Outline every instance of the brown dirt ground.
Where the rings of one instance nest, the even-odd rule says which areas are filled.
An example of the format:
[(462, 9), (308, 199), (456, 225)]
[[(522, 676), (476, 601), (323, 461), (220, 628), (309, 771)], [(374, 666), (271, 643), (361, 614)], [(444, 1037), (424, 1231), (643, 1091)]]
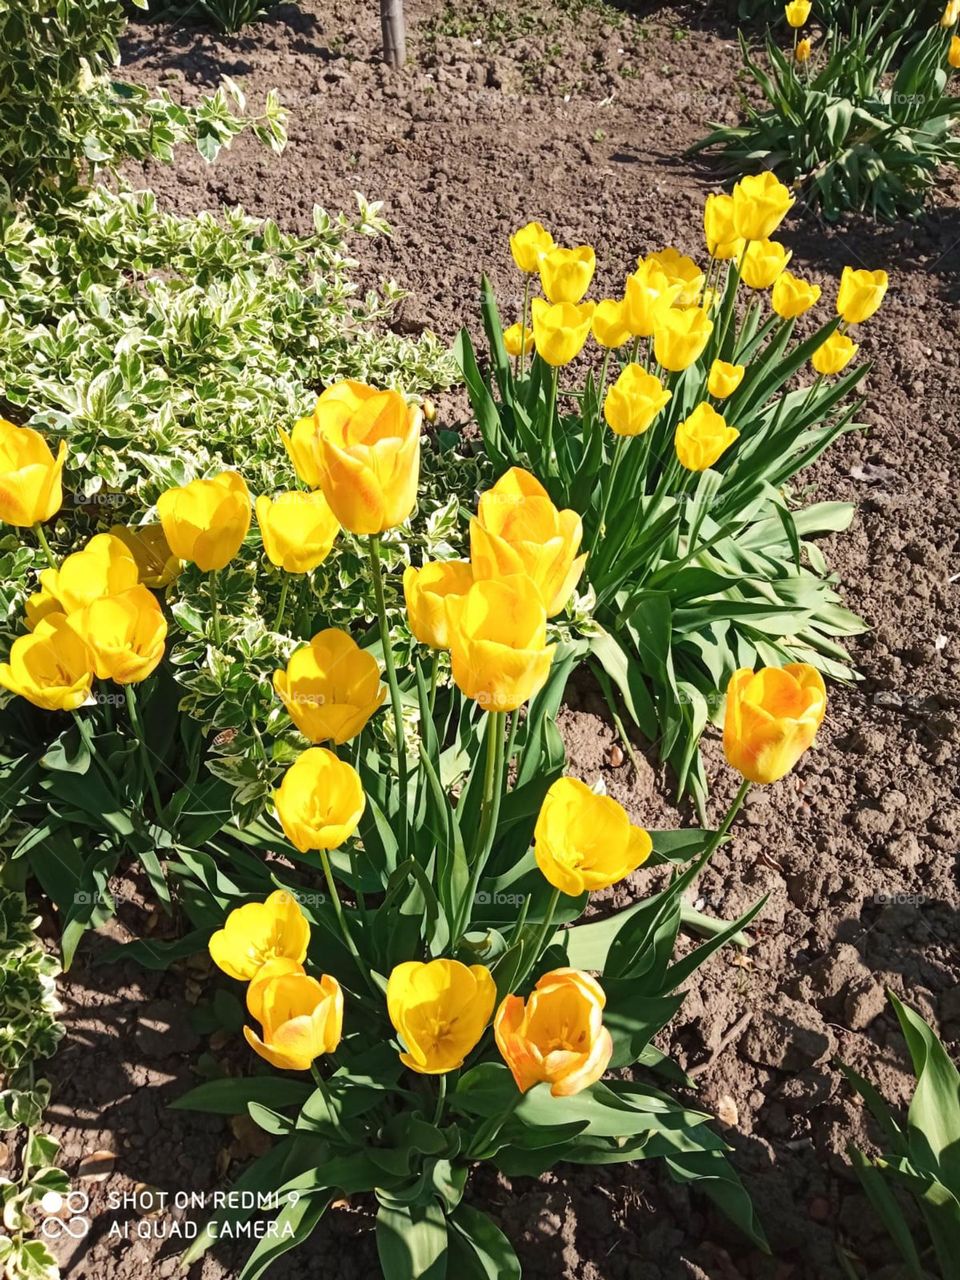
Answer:
[[(960, 360), (956, 344), (958, 182), (951, 176), (916, 225), (824, 227), (810, 215), (785, 229), (798, 268), (833, 292), (844, 263), (891, 270), (890, 298), (861, 336), (874, 367), (867, 384), (866, 433), (845, 437), (811, 474), (811, 496), (857, 502), (856, 524), (827, 548), (851, 604), (874, 628), (854, 648), (865, 679), (853, 689), (834, 689), (820, 743), (793, 777), (753, 794), (733, 845), (718, 856), (699, 889), (707, 909), (729, 918), (765, 892), (771, 896), (746, 968), (720, 956), (695, 985), (666, 1046), (698, 1074), (699, 1101), (728, 1117), (724, 1131), (768, 1233), (775, 1257), (760, 1256), (701, 1199), (675, 1187), (654, 1167), (562, 1168), (539, 1181), (478, 1176), (472, 1194), (515, 1241), (527, 1276), (590, 1280), (766, 1277), (787, 1280), (840, 1276), (834, 1248), (842, 1241), (870, 1276), (884, 1275), (891, 1252), (843, 1159), (847, 1141), (869, 1142), (869, 1129), (831, 1059), (835, 1053), (868, 1075), (898, 1104), (910, 1093), (904, 1050), (883, 995), (887, 984), (916, 1006), (955, 1044), (960, 1034), (955, 863), (958, 827), (956, 513)], [(411, 62), (401, 75), (379, 65), (376, 6), (306, 0), (300, 8), (287, 5), (237, 38), (222, 39), (193, 27), (134, 26), (124, 49), (127, 75), (190, 97), (230, 73), (254, 101), (274, 84), (291, 110), (290, 146), (280, 159), (242, 140), (211, 169), (185, 151), (171, 170), (152, 165), (139, 175), (183, 211), (235, 202), (292, 230), (307, 230), (312, 204), (350, 208), (354, 188), (386, 203), (394, 239), (357, 246), (365, 282), (392, 275), (410, 293), (398, 322), (409, 333), (429, 326), (447, 339), (475, 316), (479, 271), (490, 271), (507, 312), (518, 291), (507, 253), (508, 231), (537, 216), (564, 242), (597, 244), (602, 286), (614, 290), (638, 253), (672, 243), (701, 254), (700, 209), (716, 175), (679, 157), (713, 119), (734, 119), (738, 60), (732, 29), (705, 7), (646, 5), (630, 14), (591, 0), (450, 3), (410, 2)], [(249, 1136), (164, 1109), (187, 1085), (200, 1041), (189, 1027), (183, 976), (93, 965), (99, 945), (85, 947), (64, 989), (70, 1035), (52, 1066), (55, 1123), (71, 1170), (88, 1151), (115, 1150), (118, 1172), (94, 1190), (94, 1233), (64, 1255), (70, 1280), (119, 1280), (175, 1274), (178, 1241), (136, 1239), (141, 1218), (109, 1209), (107, 1197), (145, 1182), (171, 1191), (214, 1188), (224, 1172), (224, 1148), (241, 1157)], [(577, 683), (560, 718), (574, 773), (597, 777), (648, 826), (674, 824), (665, 778), (655, 767), (612, 766), (614, 734), (594, 690)], [(349, 1279), (378, 1274), (368, 1205), (330, 1213), (307, 1247), (283, 1260), (278, 1274)], [(221, 1250), (194, 1271), (205, 1280), (236, 1276), (242, 1251)], [(731, 790), (714, 742), (709, 748), (717, 813)], [(111, 1222), (132, 1222), (131, 1239), (110, 1235)]]

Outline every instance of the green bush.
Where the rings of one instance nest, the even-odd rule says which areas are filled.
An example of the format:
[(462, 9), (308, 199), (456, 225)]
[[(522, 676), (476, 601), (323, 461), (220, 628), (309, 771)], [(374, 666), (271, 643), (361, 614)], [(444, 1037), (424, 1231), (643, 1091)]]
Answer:
[(948, 34), (937, 23), (917, 41), (914, 20), (890, 28), (890, 3), (862, 24), (854, 16), (848, 31), (836, 25), (806, 63), (801, 65), (766, 37), (767, 70), (756, 61), (742, 32), (740, 42), (744, 66), (767, 102), (759, 109), (744, 100), (744, 124), (717, 127), (691, 150), (718, 148), (727, 167), (736, 174), (771, 169), (802, 192), (831, 221), (847, 210), (858, 210), (890, 220), (918, 213), (941, 165), (960, 163), (960, 143), (954, 131), (960, 100), (948, 91)]

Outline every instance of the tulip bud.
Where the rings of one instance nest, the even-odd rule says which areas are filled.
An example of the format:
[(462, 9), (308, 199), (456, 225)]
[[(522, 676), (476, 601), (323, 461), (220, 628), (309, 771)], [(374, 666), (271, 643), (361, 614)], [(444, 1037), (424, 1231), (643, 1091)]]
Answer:
[(837, 312), (847, 324), (862, 323), (874, 315), (879, 308), (888, 288), (888, 274), (884, 271), (856, 270), (848, 266), (843, 269), (837, 301)]
[(67, 452), (66, 442), (61, 441), (56, 459), (42, 436), (31, 428), (20, 427), (0, 418), (0, 521), (19, 527), (27, 527), (50, 520), (62, 506), (62, 474)]
[(829, 376), (839, 374), (856, 354), (859, 348), (849, 336), (834, 331), (817, 349), (811, 357), (811, 363), (815, 371), (822, 376)]
[(945, 29), (954, 26), (960, 19), (960, 0), (949, 0), (945, 7), (940, 20), (940, 26)]
[(648, 858), (653, 846), (648, 831), (631, 824), (625, 811), (612, 797), (596, 794), (580, 780), (562, 777), (550, 787), (542, 804), (535, 828), (535, 858), (540, 871), (551, 885), (567, 895), (575, 897), (586, 891), (595, 891), (609, 887), (628, 876)]
[(702, 471), (711, 467), (739, 436), (739, 431), (727, 425), (723, 417), (708, 403), (704, 402), (697, 406), (687, 419), (678, 425), (675, 436), (675, 444), (677, 456), (682, 466), (691, 471)]
[(772, 172), (766, 171), (758, 175), (747, 175), (734, 186), (732, 197), (733, 201), (733, 222), (736, 235), (748, 241), (767, 239), (780, 224), (795, 202), (788, 189)]
[(540, 258), (539, 269), (541, 284), (546, 297), (552, 304), (578, 304), (585, 295), (593, 278), (596, 266), (595, 252), (591, 246), (580, 246), (572, 249), (554, 248)]
[(255, 506), (265, 551), (271, 563), (291, 574), (305, 574), (315, 569), (326, 559), (341, 528), (322, 492), (306, 492), (295, 490), (280, 494), (274, 501), (263, 495), (257, 498)]
[(705, 275), (690, 257), (682, 254), (675, 247), (669, 247), (647, 255), (646, 259), (638, 259), (638, 267), (648, 264), (663, 271), (670, 285), (677, 289), (673, 305), (684, 308), (695, 306), (699, 303), (705, 281)]
[(589, 335), (594, 311), (594, 303), (573, 304), (565, 303), (552, 305), (542, 299), (534, 298), (532, 302), (532, 316), (534, 339), (537, 352), (544, 361), (554, 367), (567, 365), (580, 353)]
[(463, 596), (447, 596), (446, 606), (453, 679), (466, 696), (478, 702), (484, 710), (495, 712), (516, 710), (546, 683), (555, 647), (546, 645), (546, 613), (536, 584), (526, 575), (517, 575), (475, 582)]
[(708, 251), (715, 260), (739, 260), (745, 243), (736, 233), (733, 218), (733, 197), (725, 194), (710, 194), (706, 200), (704, 210), (704, 229)]
[(211, 478), (195, 480), (184, 486), (172, 488), (161, 495), (157, 503), (157, 511), (172, 553), (179, 559), (193, 562), (203, 573), (222, 569), (236, 556), (249, 528), (251, 519), (251, 499), (246, 483), (237, 472), (225, 471)]
[(808, 62), (811, 56), (812, 48), (811, 40), (808, 38), (803, 38), (798, 41), (795, 50), (795, 59), (800, 65)]
[(425, 563), (420, 569), (408, 565), (404, 572), (403, 585), (409, 623), (412, 633), (419, 642), (437, 650), (448, 649), (448, 634), (446, 604), (448, 597), (465, 595), (474, 581), (474, 572), (470, 562), (463, 560)]
[(707, 345), (714, 326), (706, 312), (702, 308), (693, 307), (683, 310), (671, 309), (661, 314), (658, 319), (654, 333), (654, 354), (660, 365), (669, 372), (681, 372), (697, 361)]
[(613, 1052), (612, 1037), (601, 1021), (606, 999), (600, 984), (588, 974), (570, 968), (562, 968), (542, 975), (525, 1005), (521, 996), (509, 995), (501, 1003), (494, 1021), (496, 1044), (522, 1094), (540, 1082), (550, 1083), (553, 1097), (573, 1096), (596, 1082), (606, 1070)]
[(812, 0), (791, 0), (785, 7), (785, 13), (788, 24), (795, 29), (803, 27), (809, 18), (812, 6)]
[(751, 782), (772, 784), (789, 772), (813, 742), (826, 711), (826, 693), (823, 677), (809, 664), (789, 664), (782, 669), (765, 667), (755, 674), (750, 668), (736, 671), (728, 685), (723, 738), (727, 762)]
[(513, 358), (518, 358), (522, 351), (524, 355), (529, 355), (534, 345), (534, 337), (533, 330), (528, 326), (523, 326), (518, 322), (508, 327), (503, 333), (504, 346), (508, 354)]
[(302, 853), (335, 849), (344, 843), (356, 830), (365, 807), (365, 799), (359, 776), (350, 764), (339, 760), (333, 752), (321, 747), (312, 747), (302, 753), (285, 774), (274, 796), (278, 817), (288, 839)]
[(709, 372), (707, 385), (708, 393), (716, 399), (721, 400), (728, 398), (740, 385), (745, 374), (745, 366), (732, 364), (718, 359), (713, 362)]
[(663, 269), (653, 259), (646, 259), (626, 281), (623, 308), (624, 319), (633, 337), (652, 337), (664, 313), (670, 310), (683, 288), (682, 282), (672, 282)]
[(141, 583), (119, 594), (101, 597), (69, 616), (68, 622), (86, 646), (91, 656), (96, 676), (100, 679), (111, 679), (120, 684), (140, 683), (153, 672), (163, 657), (167, 626), (162, 610), (153, 594)]
[(481, 965), (468, 966), (451, 959), (437, 959), (426, 963), (413, 961), (400, 964), (390, 974), (387, 989), (387, 1004), (390, 1020), (405, 1046), (399, 1057), (405, 1066), (419, 1074), (441, 1074), (458, 1069), (479, 1041), (491, 1017), (496, 997), (496, 986), (489, 969)]
[(592, 319), (592, 330), (594, 338), (600, 346), (612, 350), (620, 347), (626, 343), (632, 334), (626, 323), (623, 305), (621, 301), (606, 299), (597, 304)]
[(954, 35), (951, 38), (948, 50), (948, 64), (953, 69), (960, 69), (960, 37)]
[(659, 379), (634, 362), (626, 365), (615, 382), (607, 391), (604, 403), (604, 414), (606, 422), (618, 436), (637, 436), (648, 430), (655, 418), (672, 397), (672, 391), (664, 389)]
[(773, 284), (788, 264), (792, 256), (792, 252), (786, 250), (782, 244), (768, 239), (751, 241), (748, 245), (742, 261), (741, 270), (742, 279), (748, 287), (759, 290), (767, 289)]
[(553, 236), (538, 222), (530, 222), (510, 236), (510, 247), (512, 256), (519, 270), (526, 274), (534, 274), (538, 272), (542, 257), (554, 248)]
[(794, 318), (806, 312), (818, 301), (821, 295), (820, 285), (807, 283), (794, 275), (788, 270), (784, 270), (777, 278), (774, 284), (771, 296), (771, 304), (775, 312), (783, 319)]
[(257, 994), (263, 1036), (258, 1036), (249, 1026), (244, 1027), (244, 1038), (259, 1056), (276, 1068), (286, 1070), (307, 1071), (319, 1056), (334, 1052), (341, 1040), (343, 1017), (343, 993), (336, 979), (324, 973), (319, 980), (302, 973), (292, 972), (272, 977)]
[(38, 621), (32, 633), (16, 639), (11, 648), (9, 663), (0, 664), (0, 686), (22, 697), (41, 709), (74, 711), (90, 697), (93, 677), (92, 660), (83, 641), (69, 626), (64, 614), (54, 613)]
[(275, 671), (273, 679), (274, 688), (299, 731), (314, 744), (332, 740), (338, 746), (357, 736), (386, 698), (386, 689), (381, 682), (378, 662), (369, 652), (360, 648), (347, 632), (331, 628), (320, 632), (306, 645), (293, 652), (284, 671)]

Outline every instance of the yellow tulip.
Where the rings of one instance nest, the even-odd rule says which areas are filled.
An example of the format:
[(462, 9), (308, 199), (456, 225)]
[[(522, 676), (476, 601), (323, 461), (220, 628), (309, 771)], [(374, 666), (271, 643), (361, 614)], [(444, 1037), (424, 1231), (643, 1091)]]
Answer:
[(675, 445), (678, 458), (682, 466), (691, 471), (702, 471), (711, 467), (739, 436), (739, 431), (726, 423), (724, 418), (709, 404), (705, 402), (697, 406), (689, 417), (678, 425), (675, 436)]
[(594, 311), (594, 303), (576, 305), (565, 303), (552, 305), (540, 298), (534, 298), (531, 305), (534, 339), (537, 352), (544, 361), (554, 367), (568, 364), (580, 353), (589, 335)]
[(354, 834), (364, 811), (365, 799), (359, 776), (350, 764), (339, 760), (333, 752), (321, 747), (312, 747), (302, 753), (284, 775), (279, 788), (274, 794), (274, 800), (281, 825), (290, 842), (302, 853), (314, 850), (327, 851), (338, 847)]
[(306, 645), (294, 651), (285, 670), (275, 671), (273, 677), (274, 688), (299, 731), (314, 744), (332, 740), (338, 746), (357, 736), (386, 698), (386, 689), (381, 682), (378, 662), (369, 652), (360, 648), (347, 632), (331, 628), (320, 632)]
[(62, 474), (67, 452), (66, 443), (61, 441), (56, 459), (41, 434), (30, 428), (19, 427), (0, 417), (0, 521), (19, 527), (25, 527), (50, 520), (62, 506)]
[(146, 679), (155, 669), (163, 657), (167, 624), (159, 604), (148, 588), (139, 584), (119, 594), (99, 598), (69, 616), (68, 622), (86, 646), (92, 658), (95, 674), (100, 679), (111, 679), (120, 684), (132, 684)]
[(717, 359), (712, 363), (708, 376), (707, 388), (709, 395), (719, 400), (728, 398), (740, 386), (745, 374), (745, 366), (730, 363)]
[(546, 682), (555, 647), (546, 645), (546, 611), (541, 602), (537, 585), (525, 575), (512, 575), (504, 578), (476, 581), (463, 596), (448, 596), (446, 604), (453, 679), (464, 694), (477, 702), (487, 711), (512, 711), (532, 697)]
[(301, 975), (305, 973), (303, 964), (292, 957), (278, 956), (263, 962), (249, 982), (246, 993), (246, 1003), (248, 1011), (256, 1020), (262, 1022), (264, 994), (269, 983), (278, 977), (293, 974)]
[(707, 197), (704, 209), (704, 227), (707, 246), (710, 256), (716, 260), (739, 259), (746, 242), (736, 234), (733, 219), (733, 197), (725, 194), (712, 194)]
[(618, 436), (638, 436), (648, 429), (660, 411), (672, 397), (672, 392), (663, 388), (660, 380), (635, 363), (630, 363), (625, 366), (615, 382), (607, 391), (604, 403), (604, 414), (606, 422)]
[(312, 418), (299, 419), (291, 436), (280, 433), (300, 479), (312, 487), (320, 487), (340, 525), (354, 534), (379, 534), (406, 521), (415, 506), (419, 474), (421, 409), (407, 405), (401, 394), (392, 390), (382, 391), (348, 379), (330, 386), (318, 399)]
[(631, 824), (626, 811), (611, 797), (597, 794), (580, 780), (564, 777), (552, 784), (544, 799), (535, 828), (535, 858), (540, 871), (553, 887), (570, 896), (607, 888), (628, 876), (648, 858), (652, 850), (652, 841), (647, 831)]
[(758, 783), (773, 783), (789, 772), (813, 742), (826, 711), (826, 692), (823, 678), (817, 670), (807, 664), (790, 664), (782, 668), (764, 668), (757, 672), (745, 668), (735, 672), (728, 685), (723, 735), (724, 749), (728, 763), (750, 781)]
[(819, 285), (806, 282), (794, 275), (789, 270), (785, 270), (776, 278), (771, 295), (771, 303), (774, 310), (781, 318), (787, 319), (794, 318), (804, 313), (814, 306), (821, 296), (821, 289)]
[(960, 37), (955, 35), (951, 37), (948, 49), (948, 64), (953, 69), (960, 69)]
[(554, 248), (553, 236), (538, 222), (532, 221), (510, 236), (510, 247), (513, 258), (518, 268), (525, 274), (534, 274), (538, 272), (542, 257)]
[(746, 175), (733, 188), (733, 222), (735, 235), (748, 241), (765, 240), (776, 230), (796, 201), (788, 189), (772, 172), (766, 171), (758, 175)]
[(795, 58), (798, 63), (803, 64), (809, 61), (812, 51), (812, 44), (810, 38), (803, 38), (798, 41), (795, 50)]
[(31, 634), (17, 638), (11, 648), (9, 663), (0, 664), (0, 685), (42, 709), (74, 711), (90, 697), (93, 677), (92, 660), (83, 642), (69, 626), (64, 614), (51, 614), (38, 622)]
[(41, 584), (40, 590), (31, 594), (25, 602), (25, 619), (28, 629), (33, 631), (41, 620), (52, 615), (64, 613), (63, 605), (49, 590), (47, 586)]
[(954, 26), (960, 19), (960, 0), (949, 0), (941, 16), (940, 22), (940, 26), (945, 29)]
[(236, 556), (249, 528), (251, 520), (251, 499), (245, 480), (237, 472), (225, 471), (211, 478), (195, 480), (184, 486), (171, 488), (161, 495), (157, 503), (157, 510), (171, 552), (179, 559), (192, 562), (204, 573), (222, 569)]
[(776, 241), (766, 239), (751, 241), (748, 245), (742, 261), (741, 274), (744, 283), (752, 289), (763, 290), (772, 286), (792, 258), (792, 252)]
[(674, 308), (662, 313), (658, 320), (654, 333), (654, 354), (660, 365), (669, 372), (681, 372), (697, 361), (707, 345), (714, 326), (707, 313), (701, 308), (691, 307), (684, 310)]
[(576, 304), (581, 301), (589, 288), (596, 268), (595, 252), (591, 246), (580, 246), (572, 249), (554, 248), (540, 258), (539, 269), (541, 284), (546, 298), (553, 304)]
[(522, 1094), (540, 1082), (549, 1083), (554, 1097), (571, 1097), (597, 1081), (607, 1068), (613, 1051), (612, 1039), (602, 1020), (606, 997), (599, 983), (588, 974), (570, 968), (562, 968), (542, 975), (525, 1005), (521, 996), (509, 995), (500, 1004), (494, 1022), (496, 1044)]
[(638, 268), (648, 262), (663, 271), (671, 286), (679, 286), (679, 291), (675, 298), (675, 305), (683, 308), (697, 305), (700, 300), (705, 281), (705, 275), (690, 256), (681, 254), (675, 247), (668, 247), (638, 260)]
[(839, 374), (857, 353), (859, 346), (848, 336), (835, 331), (816, 349), (811, 358), (811, 363), (815, 371), (822, 376), (829, 376)]
[(517, 322), (503, 331), (503, 339), (505, 348), (509, 356), (516, 358), (522, 353), (528, 356), (534, 348), (534, 337), (532, 329), (528, 326), (524, 326)]
[(406, 1067), (421, 1074), (443, 1074), (461, 1067), (466, 1057), (478, 1043), (491, 1017), (496, 997), (496, 987), (489, 969), (481, 965), (468, 966), (451, 959), (438, 959), (425, 963), (413, 961), (400, 964), (390, 974), (387, 989), (387, 1004), (390, 1020), (405, 1046), (399, 1057)]
[(847, 324), (862, 323), (874, 315), (879, 308), (887, 291), (889, 281), (886, 271), (856, 270), (848, 266), (843, 269), (837, 300), (837, 312)]
[(266, 496), (258, 497), (255, 504), (257, 517), (266, 554), (272, 564), (290, 574), (305, 574), (315, 569), (326, 559), (340, 530), (340, 526), (323, 493), (294, 490), (280, 494), (274, 501)]
[(306, 956), (310, 935), (310, 926), (295, 897), (286, 890), (275, 890), (261, 903), (249, 903), (230, 911), (222, 929), (213, 933), (208, 944), (209, 954), (216, 965), (229, 976), (239, 981), (252, 981), (266, 964), (279, 960), (290, 961), (300, 967)]
[(325, 974), (318, 979), (296, 972), (274, 977), (267, 982), (258, 996), (261, 1009), (262, 1038), (246, 1025), (244, 1031), (245, 1040), (258, 1055), (276, 1068), (283, 1070), (307, 1071), (318, 1056), (333, 1052), (341, 1040), (343, 1017), (343, 993), (335, 978)]
[(605, 299), (598, 303), (594, 312), (592, 322), (593, 335), (598, 344), (608, 349), (616, 349), (623, 345), (631, 337), (631, 332), (626, 323), (623, 302), (611, 299)]
[(60, 601), (63, 611), (68, 614), (78, 611), (100, 598), (120, 594), (136, 586), (139, 581), (139, 571), (134, 557), (123, 541), (113, 534), (99, 534), (92, 537), (83, 549), (66, 557), (58, 570), (48, 569), (41, 572), (40, 579), (43, 590)]
[(491, 489), (480, 495), (477, 517), (470, 521), (471, 562), (475, 580), (494, 579), (525, 573), (534, 583), (549, 618), (561, 612), (569, 600), (582, 574), (587, 556), (578, 554), (583, 532), (581, 517), (572, 509), (558, 510), (539, 481), (527, 471), (516, 467), (508, 470)]
[(623, 305), (624, 320), (633, 336), (647, 338), (652, 336), (663, 314), (671, 308), (683, 288), (682, 283), (672, 282), (663, 269), (650, 257), (641, 263), (637, 270), (627, 277)]
[(812, 0), (791, 0), (785, 6), (785, 13), (788, 24), (795, 29), (803, 27), (809, 18), (812, 6)]
[(182, 568), (180, 560), (172, 554), (161, 524), (157, 522), (135, 526), (115, 525), (109, 531), (110, 535), (119, 539), (131, 553), (137, 566), (139, 582), (152, 589), (160, 589), (170, 584), (179, 574)]
[(472, 564), (464, 560), (425, 563), (420, 569), (408, 565), (404, 572), (403, 586), (409, 624), (413, 634), (420, 643), (439, 650), (448, 648), (448, 635), (446, 601), (450, 596), (460, 596), (468, 591), (474, 580)]

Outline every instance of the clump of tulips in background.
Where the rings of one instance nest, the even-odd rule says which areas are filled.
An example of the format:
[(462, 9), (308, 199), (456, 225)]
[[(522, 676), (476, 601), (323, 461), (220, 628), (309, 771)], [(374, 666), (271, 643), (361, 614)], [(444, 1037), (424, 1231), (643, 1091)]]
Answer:
[[(617, 716), (624, 711), (673, 765), (681, 785), (703, 803), (707, 783), (696, 744), (707, 722), (719, 720), (726, 683), (743, 662), (782, 666), (799, 661), (840, 679), (851, 675), (839, 640), (862, 629), (858, 620), (842, 608), (812, 536), (846, 526), (853, 509), (839, 504), (798, 505), (790, 482), (840, 434), (855, 427), (856, 402), (846, 402), (868, 368), (854, 362), (859, 348), (851, 333), (878, 309), (888, 286), (885, 272), (846, 268), (832, 314), (811, 325), (822, 287), (789, 270), (792, 253), (774, 237), (795, 203), (792, 193), (770, 172), (742, 179), (730, 194), (708, 196), (704, 210), (705, 266), (671, 246), (641, 255), (618, 297), (589, 300), (596, 263), (592, 247), (559, 247), (541, 223), (530, 222), (511, 237), (511, 254), (525, 281), (521, 314), (512, 325), (501, 320), (490, 286), (484, 281), (483, 319), (491, 350), (490, 377), (483, 377), (467, 331), (461, 333), (457, 351), (487, 452), (503, 476), (484, 499), (470, 538), (474, 565), (487, 556), (483, 507), (514, 477), (532, 471), (546, 492), (528, 492), (522, 526), (539, 573), (568, 532), (583, 551), (559, 564), (579, 593), (574, 610), (577, 656), (591, 663)], [(553, 618), (559, 596), (543, 600)]]
[(734, 173), (771, 168), (832, 221), (848, 210), (859, 210), (891, 221), (918, 214), (941, 166), (960, 162), (960, 143), (954, 133), (960, 105), (950, 89), (950, 78), (960, 65), (959, 8), (949, 0), (936, 23), (930, 21), (927, 2), (865, 6), (792, 0), (783, 9), (793, 46), (785, 52), (768, 32), (765, 43), (766, 67), (758, 64), (742, 31), (739, 38), (744, 66), (766, 101), (756, 108), (744, 97), (745, 119), (737, 126), (718, 126), (693, 149), (717, 148)]

